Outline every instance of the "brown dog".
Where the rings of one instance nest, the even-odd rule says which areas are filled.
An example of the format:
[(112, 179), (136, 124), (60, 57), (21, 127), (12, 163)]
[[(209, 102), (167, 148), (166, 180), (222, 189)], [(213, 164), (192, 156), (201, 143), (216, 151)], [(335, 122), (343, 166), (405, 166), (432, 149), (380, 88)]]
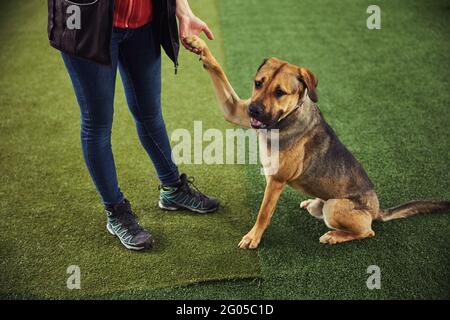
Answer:
[[(258, 129), (279, 129), (279, 166), (277, 172), (271, 175), (266, 175), (266, 187), (264, 196), (255, 225), (240, 241), (239, 247), (244, 249), (257, 247), (265, 230), (268, 226), (281, 192), (286, 184), (316, 198), (301, 202), (300, 207), (305, 209), (313, 216), (324, 220), (325, 224), (332, 230), (320, 237), (320, 242), (332, 244), (371, 237), (375, 235), (371, 227), (372, 221), (386, 221), (418, 214), (450, 209), (450, 201), (416, 201), (386, 210), (381, 210), (373, 185), (361, 165), (340, 141), (324, 119), (316, 104), (318, 100), (316, 90), (318, 79), (308, 70), (274, 58), (265, 60), (256, 73), (252, 97), (247, 100), (241, 100), (231, 86), (224, 72), (211, 53), (204, 41), (197, 37), (193, 36), (184, 39), (185, 44), (201, 51), (200, 58), (212, 79), (216, 93), (226, 120), (237, 125)], [(270, 139), (266, 141), (268, 150)], [(260, 139), (262, 134), (259, 130)]]

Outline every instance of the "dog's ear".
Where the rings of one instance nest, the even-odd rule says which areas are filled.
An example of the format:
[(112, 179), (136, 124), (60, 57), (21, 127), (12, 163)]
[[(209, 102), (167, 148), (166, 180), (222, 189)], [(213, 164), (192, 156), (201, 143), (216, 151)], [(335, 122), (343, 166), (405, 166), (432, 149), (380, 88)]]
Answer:
[(316, 89), (318, 84), (318, 80), (311, 71), (305, 68), (299, 68), (299, 74), (298, 79), (306, 85), (308, 92), (307, 92), (309, 97), (313, 102), (317, 102), (318, 98)]
[(269, 59), (267, 58), (265, 58), (260, 66), (258, 67), (257, 72), (262, 68)]

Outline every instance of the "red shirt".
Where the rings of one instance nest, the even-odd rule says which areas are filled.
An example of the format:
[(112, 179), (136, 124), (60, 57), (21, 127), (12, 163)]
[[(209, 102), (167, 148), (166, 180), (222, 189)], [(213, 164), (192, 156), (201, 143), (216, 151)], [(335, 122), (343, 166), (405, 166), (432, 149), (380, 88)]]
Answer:
[(114, 26), (120, 28), (138, 28), (147, 24), (152, 21), (153, 7), (152, 0), (115, 0), (114, 21)]

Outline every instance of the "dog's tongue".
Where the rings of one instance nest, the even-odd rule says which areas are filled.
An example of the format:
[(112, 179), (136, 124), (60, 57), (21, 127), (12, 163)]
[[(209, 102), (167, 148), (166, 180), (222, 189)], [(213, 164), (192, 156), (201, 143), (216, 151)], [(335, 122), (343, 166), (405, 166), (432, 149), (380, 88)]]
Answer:
[(251, 125), (254, 127), (258, 127), (262, 126), (262, 122), (261, 122), (254, 118), (249, 119), (251, 120)]

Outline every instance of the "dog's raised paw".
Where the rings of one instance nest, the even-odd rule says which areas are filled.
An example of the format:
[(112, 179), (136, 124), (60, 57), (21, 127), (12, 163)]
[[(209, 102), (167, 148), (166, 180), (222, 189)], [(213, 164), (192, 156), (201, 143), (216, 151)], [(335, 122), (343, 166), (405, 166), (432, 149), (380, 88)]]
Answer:
[(201, 51), (207, 47), (206, 43), (200, 38), (198, 36), (192, 35), (183, 39), (183, 42), (187, 45), (191, 47), (192, 49), (196, 49), (201, 50)]

